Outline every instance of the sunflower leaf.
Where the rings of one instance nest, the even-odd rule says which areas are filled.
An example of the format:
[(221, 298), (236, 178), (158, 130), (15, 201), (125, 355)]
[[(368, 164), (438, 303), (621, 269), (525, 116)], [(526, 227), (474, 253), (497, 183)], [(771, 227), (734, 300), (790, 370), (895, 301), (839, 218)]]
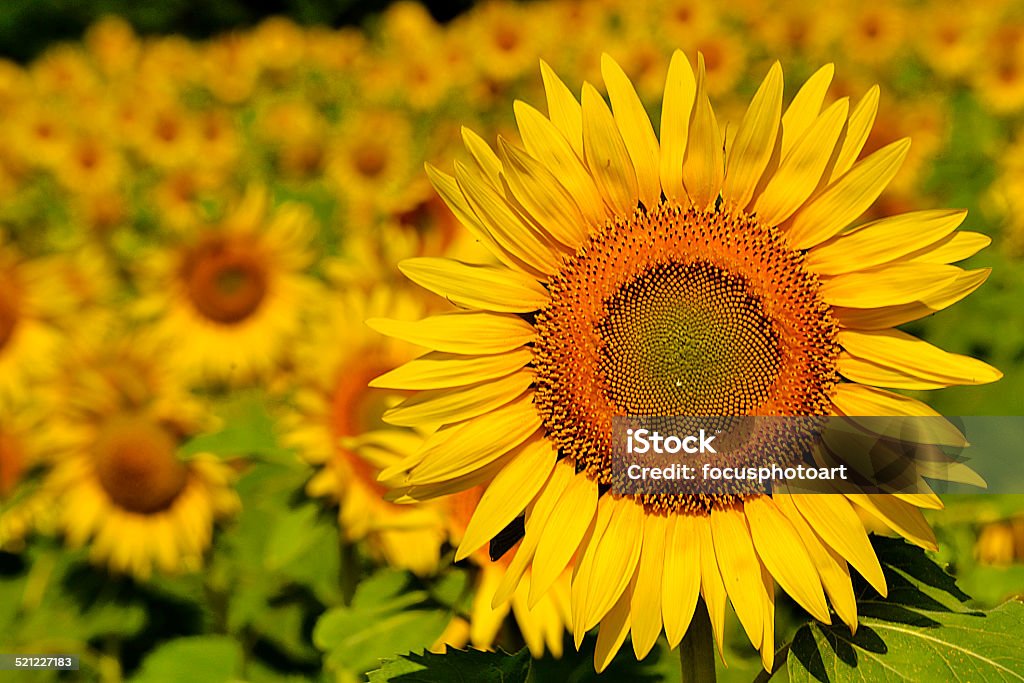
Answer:
[(1019, 646), (1019, 635), (1024, 629), (1024, 604), (1011, 602), (985, 613), (923, 613), (907, 608), (886, 618), (863, 617), (855, 636), (844, 627), (831, 627), (817, 622), (803, 626), (795, 636), (786, 662), (790, 683), (806, 681), (840, 683), (844, 681), (893, 680), (913, 681), (942, 680), (1024, 681), (1024, 655)]
[(514, 655), (502, 651), (494, 652), (485, 652), (477, 650), (461, 650), (449, 648), (443, 655), (426, 652), (422, 654), (412, 653), (385, 661), (379, 669), (369, 672), (368, 677), (370, 683), (386, 683), (392, 681), (399, 683), (431, 683), (435, 681), (478, 681), (482, 683), (523, 683), (534, 680), (531, 676), (531, 658), (528, 650), (524, 649)]

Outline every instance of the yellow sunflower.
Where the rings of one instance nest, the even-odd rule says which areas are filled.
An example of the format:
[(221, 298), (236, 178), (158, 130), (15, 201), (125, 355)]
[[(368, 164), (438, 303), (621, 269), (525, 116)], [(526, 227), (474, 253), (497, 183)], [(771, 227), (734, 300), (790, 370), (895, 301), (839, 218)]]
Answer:
[(410, 344), (381, 337), (364, 326), (366, 317), (389, 315), (408, 320), (424, 314), (424, 306), (408, 294), (382, 284), (372, 287), (369, 292), (353, 286), (333, 296), (296, 349), (296, 384), (293, 411), (283, 417), (284, 443), (294, 448), (308, 462), (320, 468), (306, 487), (310, 496), (331, 498), (339, 504), (338, 517), (344, 534), (351, 542), (366, 539), (371, 549), (389, 564), (423, 575), (435, 571), (445, 536), (443, 519), (436, 505), (403, 506), (382, 499), (386, 490), (377, 480), (377, 473), (408, 455), (423, 438), (413, 430), (391, 427), (380, 420), (385, 409), (399, 400), (393, 393), (366, 386), (376, 376), (413, 358), (420, 349)]
[(154, 569), (164, 572), (193, 571), (201, 567), (203, 554), (210, 544), (215, 521), (236, 512), (240, 502), (230, 485), (233, 470), (211, 454), (198, 454), (185, 461), (177, 455), (178, 447), (208, 425), (202, 406), (186, 391), (169, 366), (163, 363), (165, 349), (149, 340), (125, 337), (119, 344), (84, 350), (71, 358), (62, 388), (67, 404), (53, 421), (53, 429), (61, 434), (62, 446), (44, 483), (45, 496), (60, 503), (56, 523), (70, 547), (89, 546), (90, 559), (115, 571), (146, 580)]
[(587, 631), (600, 624), (594, 664), (603, 670), (631, 630), (634, 652), (643, 658), (663, 628), (672, 647), (680, 642), (702, 595), (720, 648), (727, 596), (768, 670), (774, 655), (774, 589), (776, 582), (816, 619), (831, 621), (826, 595), (838, 617), (854, 629), (858, 619), (849, 574), (850, 564), (884, 595), (886, 583), (854, 506), (864, 509), (916, 544), (934, 549), (934, 538), (918, 508), (940, 505), (935, 496), (799, 495), (736, 493), (675, 498), (619, 496), (611, 490), (611, 419), (617, 415), (936, 415), (926, 404), (879, 387), (923, 389), (994, 381), (1001, 373), (976, 359), (949, 353), (893, 328), (944, 308), (976, 289), (989, 274), (948, 265), (979, 248), (968, 233), (957, 233), (964, 211), (925, 211), (898, 215), (850, 228), (895, 175), (910, 145), (902, 139), (860, 158), (879, 101), (876, 87), (853, 105), (845, 98), (823, 107), (833, 67), (816, 71), (784, 109), (782, 67), (773, 65), (727, 145), (708, 97), (702, 57), (695, 73), (681, 51), (670, 62), (658, 138), (626, 74), (607, 56), (602, 63), (611, 109), (593, 86), (584, 84), (581, 101), (542, 63), (549, 117), (521, 102), (514, 108), (524, 146), (499, 138), (497, 152), (485, 145), (469, 145), (471, 164), (456, 163), (454, 177), (428, 166), (428, 176), (460, 221), (490, 249), (501, 265), (471, 265), (441, 258), (412, 258), (399, 266), (406, 275), (460, 309), (414, 322), (371, 320), (377, 331), (437, 350), (434, 364), (405, 366), (376, 384), (420, 391), (384, 415), (393, 425), (441, 425), (420, 450), (381, 476), (406, 498), (422, 499), (489, 482), (456, 555), (465, 558), (525, 512), (525, 534), (509, 565), (505, 598), (530, 567), (532, 591), (542, 595), (572, 562), (571, 624), (577, 646)]
[(289, 204), (270, 210), (265, 192), (253, 189), (222, 222), (214, 226), (201, 226), (183, 234), (172, 247), (158, 250), (142, 265), (140, 315), (154, 318), (159, 335), (172, 341), (179, 369), (192, 379), (208, 382), (244, 383), (266, 375), (281, 364), (290, 345), (301, 328), (302, 319), (316, 293), (317, 283), (304, 272), (311, 261), (312, 216), (301, 207)]

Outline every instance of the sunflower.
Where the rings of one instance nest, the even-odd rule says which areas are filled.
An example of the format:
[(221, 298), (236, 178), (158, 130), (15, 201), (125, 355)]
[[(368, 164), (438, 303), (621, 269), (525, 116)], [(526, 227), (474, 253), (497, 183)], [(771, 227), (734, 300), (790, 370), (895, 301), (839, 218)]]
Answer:
[(62, 387), (65, 405), (53, 422), (63, 445), (44, 483), (44, 495), (60, 504), (56, 523), (71, 548), (88, 545), (91, 560), (114, 571), (147, 580), (154, 568), (163, 572), (193, 571), (201, 567), (203, 552), (209, 547), (215, 521), (236, 512), (240, 502), (231, 487), (232, 469), (211, 454), (202, 453), (183, 461), (176, 452), (183, 443), (209, 425), (202, 406), (185, 390), (170, 367), (162, 363), (166, 350), (151, 340), (124, 336), (119, 343), (86, 349), (72, 356)]
[(826, 595), (838, 617), (853, 629), (857, 622), (849, 565), (884, 595), (885, 580), (854, 507), (862, 508), (914, 543), (934, 549), (935, 540), (918, 508), (941, 505), (934, 496), (763, 495), (738, 489), (727, 494), (667, 497), (620, 496), (611, 489), (611, 422), (614, 415), (937, 415), (923, 403), (880, 387), (923, 389), (994, 381), (1001, 373), (978, 360), (946, 352), (893, 328), (948, 306), (977, 288), (989, 274), (948, 265), (980, 248), (969, 233), (955, 233), (965, 211), (925, 211), (894, 216), (850, 228), (892, 179), (910, 147), (905, 138), (860, 158), (877, 109), (877, 87), (853, 105), (845, 98), (823, 107), (833, 66), (815, 72), (784, 110), (782, 69), (774, 63), (728, 143), (709, 100), (702, 56), (695, 75), (683, 53), (676, 52), (669, 66), (658, 138), (627, 76), (610, 57), (601, 64), (612, 107), (587, 83), (580, 103), (547, 65), (541, 64), (550, 116), (517, 102), (515, 112), (524, 147), (499, 137), (497, 152), (482, 144), (468, 144), (471, 164), (456, 163), (454, 178), (428, 165), (428, 176), (460, 221), (490, 249), (501, 265), (472, 265), (441, 258), (416, 258), (399, 265), (408, 277), (460, 309), (414, 322), (372, 320), (376, 330), (436, 350), (430, 366), (411, 364), (376, 381), (384, 387), (421, 390), (384, 415), (394, 425), (438, 427), (419, 452), (381, 475), (407, 499), (424, 499), (489, 482), (456, 555), (465, 558), (523, 514), (524, 535), (510, 562), (496, 604), (508, 596), (529, 567), (533, 593), (543, 594), (572, 563), (571, 623), (577, 647), (588, 630), (600, 624), (594, 665), (603, 670), (631, 630), (634, 653), (645, 657), (663, 628), (672, 647), (680, 643), (702, 595), (720, 651), (727, 596), (769, 671), (774, 655), (774, 589), (776, 582), (816, 619), (831, 621)]
[(367, 540), (370, 548), (387, 563), (425, 576), (436, 569), (445, 535), (443, 519), (436, 505), (405, 506), (383, 500), (384, 488), (377, 481), (377, 472), (407, 456), (423, 438), (412, 430), (391, 427), (380, 420), (388, 405), (398, 402), (392, 393), (366, 386), (372, 378), (413, 358), (419, 349), (411, 344), (378, 336), (363, 325), (365, 318), (390, 314), (407, 320), (423, 314), (424, 308), (418, 299), (382, 283), (371, 287), (369, 291), (347, 282), (347, 286), (311, 325), (310, 331), (297, 346), (294, 410), (283, 417), (283, 442), (319, 469), (307, 485), (309, 495), (337, 501), (339, 523), (346, 538), (351, 541)]
[(303, 272), (312, 259), (310, 248), (312, 217), (304, 208), (291, 204), (270, 210), (265, 192), (254, 188), (224, 220), (214, 226), (203, 226), (181, 235), (175, 245), (157, 251), (142, 265), (141, 282), (143, 297), (138, 307), (140, 315), (154, 318), (158, 334), (175, 342), (175, 358), (181, 371), (197, 381), (243, 383), (266, 375), (280, 365), (318, 288), (314, 280)]

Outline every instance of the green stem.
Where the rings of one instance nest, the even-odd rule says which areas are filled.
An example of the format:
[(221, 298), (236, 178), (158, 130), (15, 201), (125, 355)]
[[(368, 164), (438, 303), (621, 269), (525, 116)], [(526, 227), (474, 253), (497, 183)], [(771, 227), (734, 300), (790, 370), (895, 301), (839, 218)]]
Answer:
[(714, 645), (710, 619), (703, 598), (699, 598), (693, 618), (679, 648), (681, 668), (681, 683), (713, 683), (716, 679), (716, 671), (714, 655)]

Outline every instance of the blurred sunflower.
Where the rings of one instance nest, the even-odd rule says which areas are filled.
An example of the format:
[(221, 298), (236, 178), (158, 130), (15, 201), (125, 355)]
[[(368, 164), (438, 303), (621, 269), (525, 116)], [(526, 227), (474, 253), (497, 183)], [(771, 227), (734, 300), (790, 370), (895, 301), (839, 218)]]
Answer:
[(898, 215), (848, 229), (891, 181), (910, 148), (906, 138), (859, 158), (876, 114), (879, 89), (873, 88), (854, 106), (845, 98), (823, 107), (834, 68), (826, 65), (807, 80), (784, 110), (782, 68), (773, 64), (727, 146), (710, 102), (702, 56), (696, 74), (679, 51), (670, 63), (661, 115), (660, 142), (626, 74), (607, 56), (601, 65), (612, 109), (592, 85), (584, 84), (581, 104), (547, 65), (542, 65), (549, 117), (521, 102), (514, 109), (525, 149), (499, 137), (497, 152), (470, 137), (471, 164), (456, 163), (454, 178), (428, 165), (430, 179), (461, 222), (490, 249), (501, 265), (472, 265), (441, 258), (411, 258), (399, 266), (408, 277), (463, 309), (415, 322), (370, 321), (379, 331), (438, 351), (435, 364), (404, 366), (376, 383), (420, 391), (384, 415), (392, 425), (440, 427), (412, 457), (384, 471), (381, 478), (409, 499), (422, 499), (490, 481), (457, 552), (464, 557), (496, 536), (525, 511), (525, 533), (506, 574), (511, 589), (529, 566), (540, 593), (572, 563), (571, 622), (577, 646), (589, 629), (600, 624), (594, 661), (598, 671), (607, 666), (630, 630), (637, 657), (648, 654), (663, 627), (672, 647), (680, 643), (702, 594), (720, 650), (727, 596), (768, 671), (773, 664), (775, 582), (818, 620), (831, 621), (826, 595), (840, 619), (855, 629), (857, 617), (849, 564), (885, 595), (885, 579), (854, 506), (864, 509), (913, 543), (934, 549), (935, 539), (918, 508), (941, 505), (935, 496), (761, 495), (742, 489), (700, 496), (619, 496), (611, 490), (611, 422), (614, 415), (937, 415), (928, 405), (878, 387), (924, 389), (994, 381), (1001, 373), (974, 358), (951, 354), (893, 328), (948, 306), (977, 288), (989, 274), (948, 265), (971, 250), (951, 248), (964, 211), (927, 211)]
[(164, 339), (173, 340), (175, 358), (182, 372), (197, 381), (243, 383), (268, 374), (281, 363), (315, 297), (317, 283), (303, 272), (311, 262), (312, 216), (306, 207), (291, 204), (270, 210), (265, 192), (254, 188), (217, 226), (202, 226), (186, 232), (170, 248), (158, 250), (142, 264), (140, 314), (154, 319), (156, 330)]
[(389, 564), (424, 575), (435, 571), (445, 535), (442, 517), (435, 505), (403, 506), (382, 499), (386, 489), (377, 482), (377, 473), (408, 455), (423, 438), (412, 430), (392, 427), (380, 420), (387, 407), (399, 400), (392, 393), (366, 386), (372, 378), (413, 358), (418, 350), (414, 345), (381, 337), (364, 327), (365, 318), (389, 314), (407, 320), (424, 314), (424, 308), (418, 299), (382, 283), (366, 290), (349, 281), (296, 346), (294, 410), (282, 418), (284, 443), (296, 449), (305, 460), (320, 468), (308, 484), (307, 492), (314, 497), (328, 497), (339, 503), (338, 521), (347, 540), (368, 540), (369, 546)]
[(52, 425), (62, 436), (62, 446), (45, 481), (43, 496), (60, 503), (56, 522), (71, 548), (89, 544), (91, 560), (145, 581), (155, 568), (166, 573), (197, 570), (201, 565), (203, 553), (210, 545), (215, 521), (236, 512), (240, 502), (231, 487), (232, 469), (211, 454), (199, 454), (183, 461), (176, 452), (183, 443), (209, 425), (204, 408), (186, 391), (171, 368), (162, 362), (166, 350), (149, 340), (124, 336), (116, 344), (95, 346), (72, 356), (61, 388), (67, 404)]

